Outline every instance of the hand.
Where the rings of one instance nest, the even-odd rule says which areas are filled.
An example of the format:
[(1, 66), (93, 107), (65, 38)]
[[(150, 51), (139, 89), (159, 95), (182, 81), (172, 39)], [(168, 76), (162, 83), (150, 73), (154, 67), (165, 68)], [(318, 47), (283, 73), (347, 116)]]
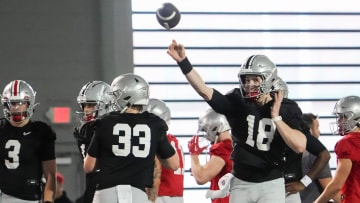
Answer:
[(274, 101), (273, 105), (271, 109), (271, 114), (272, 118), (279, 116), (281, 104), (283, 99), (283, 90), (278, 90), (280, 91), (275, 92), (274, 97)]
[(199, 142), (199, 137), (196, 135), (194, 135), (190, 141), (188, 143), (188, 147), (190, 155), (198, 155), (202, 153), (207, 147), (208, 146), (205, 146), (201, 148), (200, 149)]
[(220, 178), (218, 182), (219, 190), (208, 190), (206, 194), (206, 198), (216, 199), (217, 198), (222, 198), (228, 196), (230, 193), (230, 183), (234, 176), (230, 173), (228, 173), (226, 174)]
[(305, 189), (305, 186), (299, 181), (294, 181), (296, 182), (292, 182), (285, 184), (285, 188), (287, 193), (289, 194), (293, 194), (301, 191)]
[(172, 43), (169, 45), (167, 53), (177, 62), (181, 62), (182, 61), (186, 58), (185, 49), (183, 45), (182, 44), (178, 44), (175, 40), (172, 40)]

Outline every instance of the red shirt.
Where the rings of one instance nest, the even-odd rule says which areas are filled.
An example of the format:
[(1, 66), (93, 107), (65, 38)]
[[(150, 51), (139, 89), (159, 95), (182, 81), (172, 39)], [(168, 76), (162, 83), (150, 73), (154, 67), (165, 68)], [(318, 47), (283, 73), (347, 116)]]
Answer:
[[(210, 181), (210, 190), (219, 190), (218, 182), (220, 178), (226, 174), (231, 172), (232, 170), (232, 160), (230, 160), (230, 156), (233, 149), (232, 145), (232, 141), (228, 139), (217, 143), (211, 146), (210, 151), (210, 156), (214, 155), (221, 158), (225, 161), (225, 165), (221, 171)], [(223, 198), (219, 198), (212, 200), (212, 203), (229, 203), (229, 194), (228, 196)]]
[(161, 176), (161, 181), (158, 192), (158, 196), (183, 196), (184, 186), (184, 155), (183, 150), (178, 141), (176, 137), (170, 134), (167, 135), (167, 136), (170, 143), (174, 148), (177, 152), (179, 157), (180, 162), (180, 166), (177, 171), (170, 170), (164, 167), (162, 167)]
[(340, 193), (342, 197), (342, 203), (351, 203), (360, 202), (360, 192), (359, 194), (360, 188), (360, 133), (350, 133), (338, 141), (335, 147), (335, 152), (337, 156), (337, 159), (350, 159), (352, 162), (352, 167), (349, 175), (347, 179), (342, 188)]

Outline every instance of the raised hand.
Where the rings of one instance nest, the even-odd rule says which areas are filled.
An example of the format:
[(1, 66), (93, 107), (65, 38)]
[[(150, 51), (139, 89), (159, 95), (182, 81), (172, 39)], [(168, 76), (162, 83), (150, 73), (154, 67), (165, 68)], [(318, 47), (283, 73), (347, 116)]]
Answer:
[(272, 118), (279, 116), (280, 107), (283, 99), (283, 90), (280, 90), (273, 95), (275, 95), (274, 98), (275, 98), (274, 101), (271, 111), (271, 114)]
[(167, 52), (175, 61), (179, 62), (183, 61), (186, 57), (185, 50), (184, 46), (182, 44), (178, 44), (175, 40), (172, 40), (172, 42), (169, 46)]
[(199, 137), (196, 135), (194, 135), (190, 141), (188, 143), (188, 147), (190, 155), (198, 155), (202, 153), (207, 147), (208, 146), (200, 147), (199, 144)]

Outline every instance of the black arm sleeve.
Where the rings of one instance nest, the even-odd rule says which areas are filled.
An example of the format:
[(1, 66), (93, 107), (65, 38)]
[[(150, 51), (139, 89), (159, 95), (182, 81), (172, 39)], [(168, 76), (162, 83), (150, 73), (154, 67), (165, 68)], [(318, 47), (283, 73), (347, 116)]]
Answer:
[(227, 97), (219, 92), (215, 89), (212, 90), (214, 90), (213, 92), (212, 99), (209, 101), (207, 101), (208, 103), (212, 108), (212, 109), (218, 113), (223, 114), (230, 114), (232, 111), (232, 107), (231, 103)]
[(318, 154), (324, 150), (326, 150), (326, 147), (316, 138), (310, 135), (305, 134), (307, 138), (306, 150), (308, 151), (312, 154), (316, 156), (318, 156)]

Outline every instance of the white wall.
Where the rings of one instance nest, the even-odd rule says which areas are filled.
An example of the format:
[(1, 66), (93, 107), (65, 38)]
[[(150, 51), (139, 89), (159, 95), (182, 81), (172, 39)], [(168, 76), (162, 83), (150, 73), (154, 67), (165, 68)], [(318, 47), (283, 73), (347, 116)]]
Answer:
[[(155, 12), (164, 1), (152, 0), (133, 0), (133, 29), (135, 73), (142, 75), (148, 80), (151, 86), (151, 97), (162, 99), (168, 104), (172, 112), (172, 123), (170, 127), (170, 132), (178, 137), (187, 152), (187, 142), (197, 129), (197, 118), (209, 107), (186, 82), (185, 78), (175, 63), (166, 53), (167, 47), (173, 38), (185, 45), (190, 60), (207, 82), (212, 86), (224, 93), (238, 85), (237, 74), (241, 64), (247, 57), (253, 54), (264, 54), (269, 56), (278, 66), (279, 75), (289, 84), (289, 98), (297, 100), (304, 113), (311, 112), (320, 115), (321, 140), (333, 154), (329, 165), (335, 170), (336, 164), (336, 158), (333, 152), (334, 145), (339, 138), (331, 133), (329, 123), (335, 121), (331, 113), (333, 107), (338, 98), (349, 95), (359, 95), (360, 81), (358, 77), (360, 62), (360, 11), (355, 0), (343, 2), (322, 0), (318, 1), (261, 0), (251, 1), (227, 0), (218, 1), (212, 0), (168, 0), (177, 6), (182, 13), (181, 21), (177, 27), (169, 31), (162, 28), (156, 21)], [(185, 182), (185, 202), (211, 202), (204, 197), (208, 185), (198, 186), (187, 171)], [(190, 167), (190, 158), (187, 155), (185, 164), (188, 171)], [(205, 161), (205, 154), (201, 159)]]

